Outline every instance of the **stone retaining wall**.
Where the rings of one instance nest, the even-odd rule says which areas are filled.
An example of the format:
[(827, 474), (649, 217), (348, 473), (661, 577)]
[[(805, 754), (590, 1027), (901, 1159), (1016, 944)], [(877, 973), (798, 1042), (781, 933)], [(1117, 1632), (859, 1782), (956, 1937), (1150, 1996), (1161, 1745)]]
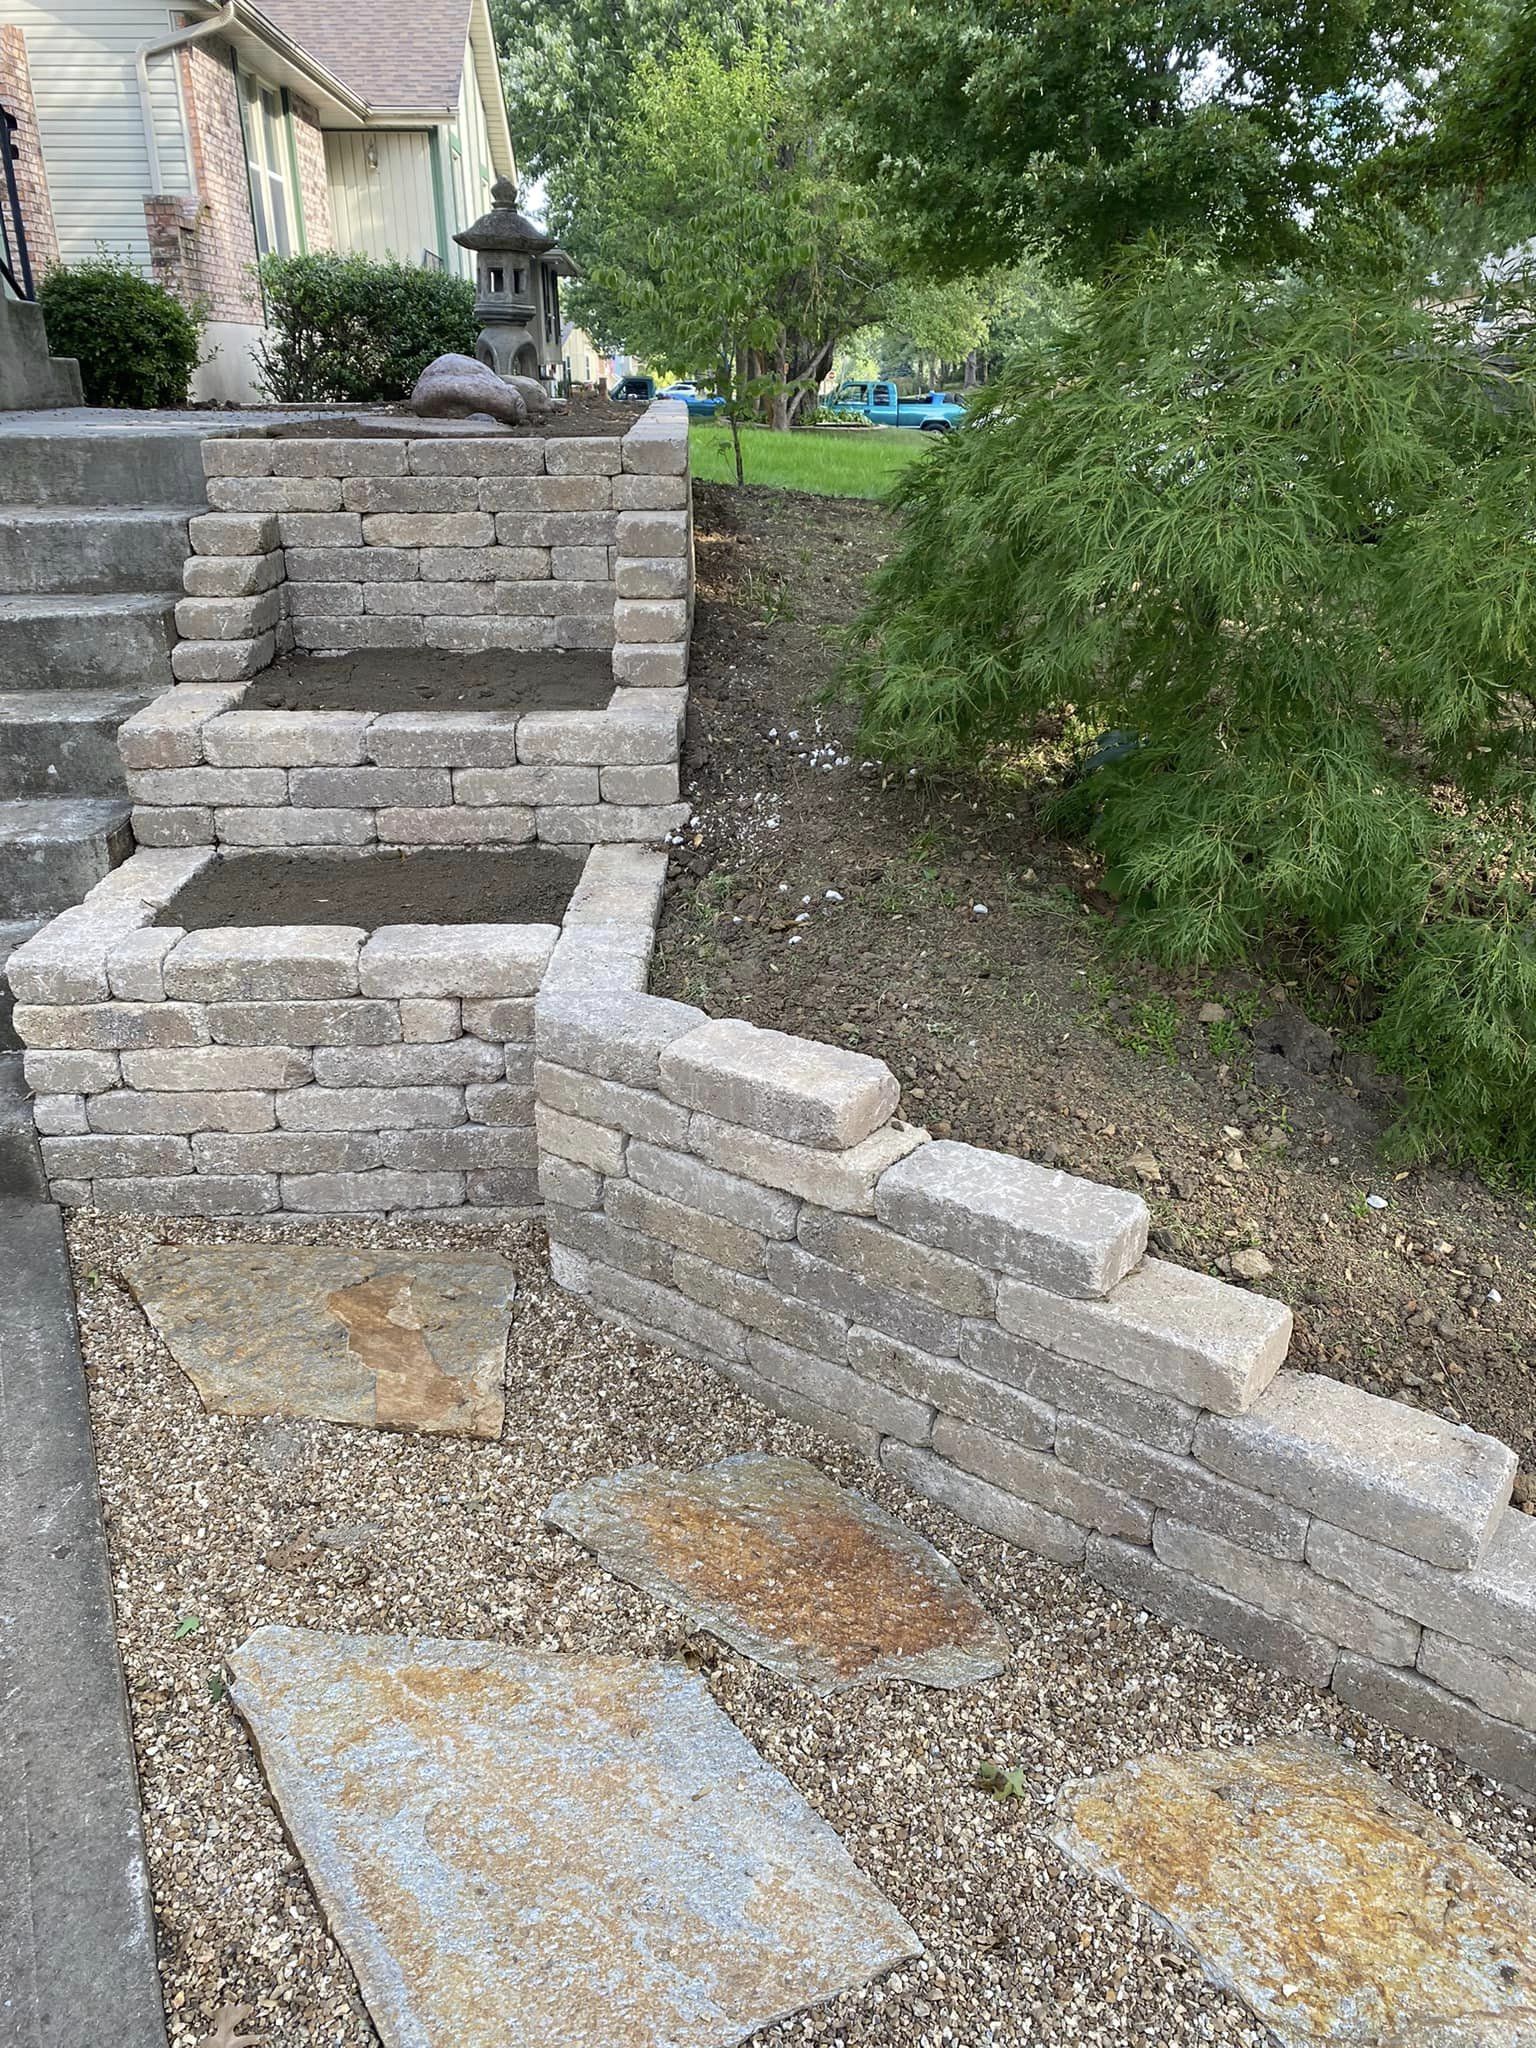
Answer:
[(422, 423), (420, 438), (273, 438), (259, 431), (204, 442), (209, 513), (194, 519), (172, 666), (180, 682), (228, 682), (250, 678), (291, 647), (317, 652), (423, 647), (463, 652), (611, 649), (616, 682), (677, 688), (685, 681), (693, 580), (686, 406), (657, 400), (624, 436), (496, 435)]
[(124, 723), (117, 734), (140, 847), (385, 847), (543, 843), (570, 846), (661, 840), (687, 822), (688, 806), (678, 801), (686, 690), (616, 688), (604, 710), (370, 713), (358, 711), (283, 711), (242, 708), (250, 684), (178, 685)]
[(1084, 1568), (1114, 1592), (1441, 1745), (1527, 1798), (1536, 1792), (1536, 1524), (1509, 1505), (1515, 1458), (1501, 1443), (1323, 1377), (1283, 1369), (1292, 1317), (1282, 1303), (1145, 1255), (1147, 1213), (1140, 1197), (924, 1133), (898, 1120), (896, 1080), (882, 1063), (643, 995), (549, 992), (536, 1004), (535, 1067), (540, 1180), (556, 1278), (607, 1318), (707, 1361), (764, 1404), (849, 1440), (920, 1493), (1023, 1548)]
[(523, 1215), (537, 1202), (532, 1073), (533, 998), (540, 987), (581, 988), (598, 968), (609, 986), (644, 986), (666, 866), (666, 855), (638, 847), (602, 847), (588, 854), (562, 924), (503, 925), (284, 926), (187, 931), (152, 920), (215, 853), (142, 850), (11, 956), (9, 973), (45, 1170), (59, 1204), (163, 1215)]

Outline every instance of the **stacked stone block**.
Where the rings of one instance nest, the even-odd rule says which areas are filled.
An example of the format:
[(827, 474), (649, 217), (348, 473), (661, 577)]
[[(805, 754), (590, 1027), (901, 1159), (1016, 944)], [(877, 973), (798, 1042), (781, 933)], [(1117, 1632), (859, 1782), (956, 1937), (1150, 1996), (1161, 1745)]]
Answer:
[(422, 431), (422, 438), (271, 438), (261, 433), (210, 439), (203, 448), (210, 512), (192, 522), (192, 546), (173, 668), (181, 681), (230, 681), (255, 674), (289, 645), (317, 653), (374, 648), (428, 648), (462, 652), (613, 649), (615, 680), (639, 686), (682, 686), (693, 593), (686, 407), (659, 401), (623, 436), (497, 436)]
[(1284, 1369), (1292, 1316), (1279, 1302), (1146, 1256), (1147, 1211), (1139, 1197), (956, 1142), (935, 1142), (898, 1119), (895, 1079), (880, 1062), (637, 993), (572, 998), (546, 985), (536, 1006), (535, 1077), (540, 1180), (556, 1278), (610, 1320), (706, 1360), (763, 1404), (848, 1440), (914, 1489), (1016, 1545), (1086, 1570), (1116, 1593), (1446, 1747), (1522, 1796), (1536, 1796), (1536, 1522), (1509, 1506), (1515, 1456), (1497, 1441), (1323, 1378)]
[(666, 857), (637, 847), (606, 847), (590, 853), (562, 925), (283, 926), (188, 931), (152, 921), (214, 854), (209, 850), (142, 850), (13, 955), (10, 976), (45, 1168), (54, 1199), (69, 1206), (170, 1215), (351, 1214), (485, 1218), (526, 1211), (537, 1202), (532, 1069), (533, 999), (544, 980), (574, 986), (594, 959), (620, 987), (645, 982)]
[(178, 686), (143, 709), (118, 730), (136, 838), (144, 847), (386, 847), (546, 844), (571, 846), (663, 840), (686, 821), (689, 808), (677, 800), (686, 691), (616, 689), (607, 709), (592, 711), (471, 712), (422, 710), (403, 713), (245, 709), (246, 684)]

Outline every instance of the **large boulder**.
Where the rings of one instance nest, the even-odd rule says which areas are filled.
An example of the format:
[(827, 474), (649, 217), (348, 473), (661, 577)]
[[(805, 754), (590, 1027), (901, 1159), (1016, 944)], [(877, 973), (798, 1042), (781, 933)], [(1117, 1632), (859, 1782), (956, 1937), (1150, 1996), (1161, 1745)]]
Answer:
[(526, 425), (532, 410), (523, 389), (531, 380), (522, 379), (511, 385), (485, 364), (464, 355), (444, 354), (425, 367), (416, 383), (409, 402), (412, 410), (420, 417), (459, 419), (482, 414), (511, 426)]

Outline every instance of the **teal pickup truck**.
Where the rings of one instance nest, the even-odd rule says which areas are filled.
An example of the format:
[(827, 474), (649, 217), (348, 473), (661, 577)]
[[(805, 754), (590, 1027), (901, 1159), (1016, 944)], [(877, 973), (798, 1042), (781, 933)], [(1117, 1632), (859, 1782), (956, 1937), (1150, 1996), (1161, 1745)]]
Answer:
[(879, 380), (844, 382), (825, 403), (827, 410), (848, 417), (860, 415), (874, 424), (905, 427), (930, 432), (945, 432), (961, 424), (966, 418), (965, 407), (941, 392), (931, 392), (919, 397), (902, 398), (894, 382)]

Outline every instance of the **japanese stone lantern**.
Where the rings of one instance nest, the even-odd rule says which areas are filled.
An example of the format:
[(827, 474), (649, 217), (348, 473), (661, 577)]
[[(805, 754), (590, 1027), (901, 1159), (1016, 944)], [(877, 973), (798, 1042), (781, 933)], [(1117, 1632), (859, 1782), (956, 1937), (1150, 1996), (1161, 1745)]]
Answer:
[(538, 378), (542, 364), (537, 341), (542, 305), (541, 257), (557, 245), (518, 210), (516, 186), (501, 178), (492, 187), (493, 209), (453, 238), (476, 255), (478, 294), (475, 311), (482, 324), (476, 347), (477, 357), (505, 378), (515, 375)]

